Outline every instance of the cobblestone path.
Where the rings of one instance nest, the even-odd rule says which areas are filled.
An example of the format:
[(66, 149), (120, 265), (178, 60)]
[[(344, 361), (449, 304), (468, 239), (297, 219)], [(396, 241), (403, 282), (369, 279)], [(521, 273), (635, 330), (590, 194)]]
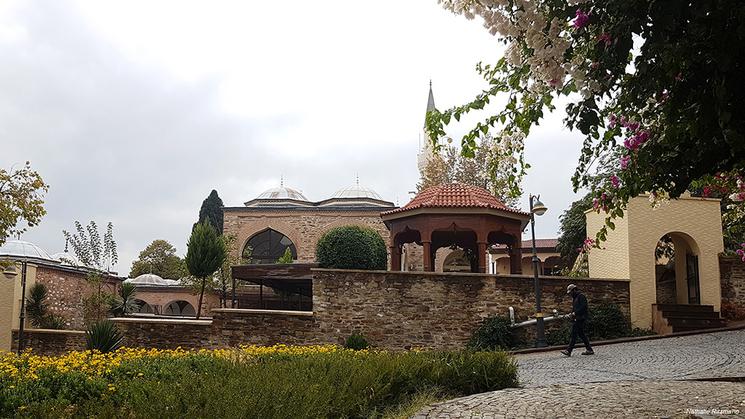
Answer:
[(682, 381), (726, 377), (745, 377), (745, 330), (740, 330), (610, 345), (596, 347), (594, 356), (581, 356), (579, 348), (571, 358), (563, 357), (558, 351), (552, 352), (517, 355), (520, 379), (524, 388), (491, 392), (455, 399), (430, 406), (417, 414), (415, 418), (480, 418), (519, 417), (557, 418), (566, 417), (745, 417), (745, 382)]

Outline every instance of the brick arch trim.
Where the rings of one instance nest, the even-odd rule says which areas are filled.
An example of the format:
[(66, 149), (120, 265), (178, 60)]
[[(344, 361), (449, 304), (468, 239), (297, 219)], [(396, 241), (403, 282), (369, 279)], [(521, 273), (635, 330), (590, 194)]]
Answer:
[(298, 250), (301, 242), (300, 235), (294, 227), (280, 220), (257, 220), (243, 225), (239, 232), (236, 242), (240, 245), (234, 250), (239, 258), (251, 237), (267, 229), (272, 229), (281, 233), (290, 239)]

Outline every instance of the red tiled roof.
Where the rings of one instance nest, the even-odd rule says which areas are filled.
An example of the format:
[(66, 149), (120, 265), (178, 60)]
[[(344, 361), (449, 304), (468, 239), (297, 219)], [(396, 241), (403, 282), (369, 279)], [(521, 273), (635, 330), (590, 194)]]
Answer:
[(385, 215), (398, 213), (421, 208), (480, 208), (500, 210), (519, 214), (528, 215), (527, 213), (508, 207), (485, 189), (473, 186), (457, 183), (444, 184), (428, 188), (420, 193), (411, 201), (403, 207), (389, 211), (384, 212), (380, 215)]

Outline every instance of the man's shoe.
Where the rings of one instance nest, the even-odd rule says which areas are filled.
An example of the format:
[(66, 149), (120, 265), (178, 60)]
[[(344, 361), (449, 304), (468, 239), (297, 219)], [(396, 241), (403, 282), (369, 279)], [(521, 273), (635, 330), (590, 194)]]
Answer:
[(589, 350), (582, 352), (582, 355), (594, 355), (594, 351), (592, 350)]
[(567, 350), (562, 350), (561, 353), (562, 354), (566, 356), (566, 357), (570, 357), (572, 353)]

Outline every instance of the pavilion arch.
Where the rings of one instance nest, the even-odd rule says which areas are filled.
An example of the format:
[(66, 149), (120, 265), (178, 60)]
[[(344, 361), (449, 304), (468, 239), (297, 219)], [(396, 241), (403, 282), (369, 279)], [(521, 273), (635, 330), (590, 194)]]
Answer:
[(196, 315), (196, 311), (193, 305), (187, 301), (183, 300), (174, 300), (163, 306), (163, 310), (162, 314), (172, 316), (186, 316), (190, 317)]
[(548, 256), (542, 263), (542, 275), (552, 276), (556, 275), (560, 275), (561, 271), (563, 267), (563, 262), (560, 256)]
[[(699, 259), (700, 249), (695, 239), (688, 234), (683, 232), (676, 231), (665, 233), (650, 251), (655, 255), (655, 278), (656, 282), (655, 293), (656, 304), (701, 304)], [(666, 252), (658, 251), (659, 248), (672, 248), (672, 252)], [(665, 263), (664, 269), (660, 269), (661, 263)]]
[(134, 302), (137, 306), (137, 313), (150, 314), (155, 314), (155, 310), (154, 309), (151, 305), (144, 301), (140, 299), (135, 299)]
[[(295, 242), (282, 232), (271, 228), (266, 228), (255, 233), (246, 239), (241, 249), (241, 258), (255, 264), (266, 264), (275, 263), (277, 259), (283, 256), (288, 247), (294, 260), (298, 260), (298, 254)], [(251, 250), (250, 255), (246, 253)]]
[[(615, 219), (615, 229), (609, 230), (606, 239), (599, 248), (593, 248), (588, 253), (589, 277), (629, 280), (631, 321), (635, 327), (652, 328), (657, 296), (655, 249), (660, 239), (667, 234), (677, 247), (686, 249), (686, 253), (697, 258), (700, 293), (699, 304), (712, 306), (715, 311), (719, 311), (721, 303), (721, 289), (719, 267), (719, 254), (724, 251), (720, 203), (718, 199), (703, 198), (686, 195), (652, 206), (648, 195), (640, 195), (629, 200), (623, 216)], [(593, 237), (604, 226), (606, 214), (589, 210), (586, 214), (588, 236)], [(680, 280), (676, 271), (676, 285), (675, 302), (681, 304), (684, 290), (677, 286)]]

